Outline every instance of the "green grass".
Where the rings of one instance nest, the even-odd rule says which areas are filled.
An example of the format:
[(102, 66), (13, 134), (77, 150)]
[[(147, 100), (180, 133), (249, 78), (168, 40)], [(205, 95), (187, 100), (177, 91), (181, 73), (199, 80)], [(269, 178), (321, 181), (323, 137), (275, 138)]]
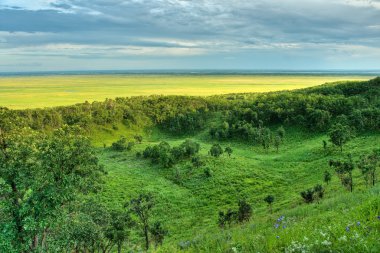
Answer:
[(265, 92), (283, 90), (289, 90), (309, 87), (322, 84), (328, 82), (334, 82), (346, 80), (368, 80), (374, 77), (366, 76), (359, 76), (283, 75), (246, 75), (242, 76), (236, 75), (231, 76), (221, 75), (117, 75), (95, 75), (91, 76), (42, 76), (20, 77), (0, 77), (0, 106), (8, 107), (14, 109), (37, 108), (67, 105), (78, 103), (85, 101), (99, 101), (108, 98), (158, 94), (161, 95), (198, 95), (202, 96), (231, 93), (256, 92)]
[[(150, 135), (146, 135), (143, 144), (137, 145), (132, 152), (114, 152), (107, 149), (99, 148), (99, 158), (109, 171), (104, 189), (101, 195), (101, 201), (112, 207), (118, 207), (142, 191), (154, 192), (157, 203), (153, 219), (161, 220), (170, 233), (163, 246), (159, 251), (164, 252), (178, 252), (178, 243), (189, 240), (193, 245), (187, 251), (194, 252), (234, 252), (235, 248), (239, 252), (281, 252), (295, 241), (303, 241), (305, 235), (314, 240), (322, 240), (319, 228), (333, 237), (343, 236), (345, 225), (358, 221), (371, 223), (365, 213), (361, 214), (359, 209), (366, 205), (375, 205), (373, 212), (379, 212), (380, 205), (379, 186), (369, 193), (357, 169), (354, 174), (355, 190), (353, 194), (343, 189), (335, 175), (327, 188), (325, 199), (319, 204), (305, 205), (301, 200), (299, 192), (322, 182), (322, 175), (325, 170), (330, 170), (327, 160), (343, 156), (337, 148), (331, 147), (325, 152), (322, 147), (322, 140), (327, 139), (326, 135), (314, 134), (298, 129), (288, 128), (285, 142), (278, 154), (273, 148), (268, 152), (263, 151), (261, 147), (249, 145), (239, 142), (221, 142), (222, 147), (231, 146), (234, 151), (231, 159), (224, 155), (215, 161), (206, 154), (213, 143), (205, 131), (193, 136), (176, 137), (156, 129)], [(152, 164), (147, 160), (135, 158), (135, 153), (142, 150), (148, 145), (164, 140), (175, 146), (180, 143), (186, 138), (193, 139), (201, 144), (201, 154), (207, 161), (207, 165), (214, 171), (211, 178), (204, 177), (203, 169), (191, 169), (184, 162), (170, 169), (164, 169)], [(252, 221), (242, 226), (237, 225), (225, 231), (217, 227), (218, 211), (236, 207), (238, 199), (246, 198), (253, 206), (254, 212)], [(344, 147), (344, 153), (351, 152), (355, 158), (370, 151), (380, 143), (380, 136), (377, 132), (358, 136)], [(133, 135), (125, 129), (120, 129), (112, 135), (104, 131), (98, 132), (95, 138), (109, 144), (120, 134)], [(289, 228), (280, 233), (273, 229), (274, 221), (281, 215), (285, 215)], [(269, 214), (263, 198), (269, 194), (275, 195), (274, 214)], [(181, 185), (175, 182), (174, 170), (179, 170), (182, 177)], [(338, 248), (338, 238), (330, 238)], [(313, 228), (305, 229), (306, 225)], [(280, 236), (280, 240), (275, 237)]]

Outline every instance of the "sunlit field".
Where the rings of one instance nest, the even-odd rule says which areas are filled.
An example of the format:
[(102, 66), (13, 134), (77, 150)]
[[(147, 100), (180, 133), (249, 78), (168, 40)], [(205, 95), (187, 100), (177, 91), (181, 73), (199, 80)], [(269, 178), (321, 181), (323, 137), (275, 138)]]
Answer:
[(69, 105), (86, 101), (100, 101), (106, 98), (124, 97), (159, 94), (160, 95), (187, 95), (204, 96), (218, 94), (250, 92), (263, 92), (304, 88), (321, 84), (328, 82), (334, 82), (346, 80), (367, 80), (373, 78), (370, 76), (345, 76), (341, 75), (337, 76), (317, 75), (119, 75), (67, 76), (62, 76), (0, 77), (0, 106), (16, 109), (50, 107), (64, 105)]

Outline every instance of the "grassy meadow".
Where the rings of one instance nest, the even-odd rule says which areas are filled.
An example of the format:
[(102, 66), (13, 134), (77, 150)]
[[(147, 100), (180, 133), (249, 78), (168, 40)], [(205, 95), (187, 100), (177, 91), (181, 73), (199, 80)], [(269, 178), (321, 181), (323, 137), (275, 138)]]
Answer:
[(161, 95), (184, 95), (205, 96), (219, 94), (254, 92), (263, 92), (298, 89), (319, 85), (328, 82), (336, 82), (346, 80), (367, 80), (372, 78), (371, 76), (315, 75), (98, 75), (88, 76), (76, 75), (68, 76), (64, 75), (62, 76), (31, 76), (9, 77), (0, 77), (0, 106), (16, 109), (39, 108), (56, 106), (69, 105), (86, 101), (101, 101), (106, 98), (125, 97), (156, 94)]
[[(21, 253), (17, 245), (34, 243), (36, 236), (43, 239), (51, 227), (37, 228), (45, 222), (53, 224), (47, 247), (43, 241), (33, 252), (96, 252), (229, 253), (264, 252), (272, 253), (335, 252), (380, 252), (380, 108), (380, 78), (364, 81), (340, 82), (341, 78), (356, 80), (365, 77), (287, 76), (59, 76), (53, 77), (22, 77), (2, 78), (0, 82), (0, 94), (8, 94), (1, 101), (2, 105), (14, 108), (47, 107), (112, 97), (157, 94), (182, 94), (203, 96), (144, 96), (42, 109), (10, 110), (0, 107), (0, 159), (0, 172), (12, 173), (8, 181), (2, 179), (0, 174), (0, 187), (11, 181), (10, 191), (16, 191), (13, 202), (0, 200), (0, 232), (0, 252)], [(206, 97), (211, 94), (305, 88), (328, 81), (339, 82), (306, 89), (258, 94), (235, 94)], [(39, 220), (39, 210), (50, 210), (48, 203), (53, 206), (58, 215)], [(55, 205), (55, 196), (65, 190), (62, 200), (73, 198), (67, 205)], [(239, 220), (242, 200), (249, 208), (248, 219)], [(12, 187), (22, 179), (25, 186), (23, 197), (18, 197), (17, 187)], [(154, 204), (141, 201), (143, 194), (151, 194)], [(264, 198), (270, 195), (275, 199), (270, 209)], [(6, 80), (13, 80), (17, 85), (5, 89)], [(22, 217), (21, 231), (12, 228)], [(13, 234), (29, 235), (28, 240), (20, 240)], [(311, 192), (311, 201), (305, 198), (304, 192)], [(216, 155), (212, 150), (219, 145), (220, 153)], [(26, 216), (14, 216), (14, 209)], [(232, 214), (232, 219), (227, 220), (228, 209)], [(67, 181), (75, 186), (68, 188)], [(86, 190), (87, 179), (91, 184)], [(47, 188), (41, 187), (51, 181)]]
[[(144, 134), (145, 141), (135, 147), (133, 151), (117, 152), (100, 147), (99, 139), (108, 146), (121, 135), (132, 138), (131, 131), (121, 126), (120, 130), (98, 130), (92, 139), (98, 147), (100, 162), (105, 164), (108, 172), (104, 189), (100, 196), (100, 201), (111, 208), (122, 207), (119, 203), (124, 203), (141, 192), (153, 192), (157, 202), (153, 220), (158, 219), (165, 221), (165, 226), (170, 232), (163, 246), (157, 252), (284, 252), (284, 247), (296, 242), (307, 245), (319, 243), (321, 248), (325, 247), (322, 242), (337, 244), (340, 237), (352, 240), (353, 235), (360, 237), (365, 232), (365, 226), (373, 223), (377, 224), (378, 207), (374, 204), (380, 200), (380, 190), (378, 186), (369, 192), (358, 169), (354, 171), (355, 193), (350, 193), (342, 187), (338, 178), (334, 174), (332, 181), (326, 188), (324, 200), (319, 203), (305, 205), (300, 197), (300, 192), (318, 183), (323, 184), (323, 174), (325, 170), (333, 172), (328, 165), (329, 159), (342, 157), (342, 153), (330, 144), (326, 151), (322, 146), (322, 140), (328, 140), (327, 134), (316, 134), (296, 128), (287, 128), (286, 140), (278, 153), (273, 149), (266, 152), (259, 146), (253, 146), (236, 141), (220, 141), (221, 147), (231, 146), (234, 152), (230, 158), (225, 154), (215, 161), (207, 154), (212, 144), (218, 143), (210, 138), (207, 130), (191, 136), (180, 136), (172, 135), (157, 129)], [(149, 145), (157, 144), (164, 139), (172, 146), (178, 145), (188, 137), (201, 144), (201, 156), (207, 159), (206, 165), (212, 169), (213, 174), (212, 178), (205, 178), (203, 169), (194, 169), (190, 162), (170, 168), (164, 169), (136, 156), (136, 151), (142, 151)], [(217, 224), (218, 211), (236, 207), (239, 199), (246, 199), (253, 206), (253, 217), (248, 224), (220, 230)], [(369, 152), (380, 143), (380, 135), (375, 132), (357, 137), (345, 146), (345, 153), (349, 152), (355, 157)], [(268, 211), (267, 205), (263, 200), (269, 193), (275, 196), (272, 215)], [(349, 233), (344, 229), (360, 221), (363, 227), (355, 234)], [(373, 213), (360, 213), (361, 208), (369, 203), (374, 206)], [(274, 228), (277, 219), (283, 215), (287, 217), (279, 229)], [(377, 252), (369, 250), (363, 240), (362, 250), (368, 252)], [(348, 252), (356, 252), (358, 244), (351, 249), (347, 247)], [(292, 252), (304, 252), (296, 249)], [(178, 184), (178, 174), (181, 180)], [(326, 249), (332, 248), (327, 245)]]

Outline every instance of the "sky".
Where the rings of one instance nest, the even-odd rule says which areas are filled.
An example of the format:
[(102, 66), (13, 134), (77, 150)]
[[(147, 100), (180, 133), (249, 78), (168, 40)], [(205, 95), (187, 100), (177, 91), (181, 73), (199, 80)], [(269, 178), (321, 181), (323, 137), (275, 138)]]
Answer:
[(329, 70), (338, 69), (357, 70), (380, 69), (380, 0), (0, 0), (0, 72), (29, 71), (168, 69), (235, 69), (268, 70)]

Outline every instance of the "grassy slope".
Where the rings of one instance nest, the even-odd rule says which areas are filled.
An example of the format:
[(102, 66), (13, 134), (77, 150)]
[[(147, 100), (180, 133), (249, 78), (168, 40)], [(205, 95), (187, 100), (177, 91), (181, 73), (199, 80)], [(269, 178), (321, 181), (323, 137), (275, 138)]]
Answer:
[(278, 75), (274, 76), (268, 75), (223, 76), (203, 75), (199, 76), (173, 75), (168, 76), (166, 75), (129, 75), (125, 76), (121, 75), (96, 75), (92, 76), (43, 76), (21, 77), (0, 77), (0, 105), (14, 109), (45, 107), (64, 105), (70, 105), (76, 103), (80, 103), (86, 100), (91, 101), (97, 100), (98, 101), (110, 98), (130, 96), (159, 94), (168, 95), (209, 95), (230, 93), (251, 92), (264, 92), (291, 89), (304, 88), (317, 85), (328, 82), (332, 82), (346, 80), (367, 80), (373, 78), (369, 76), (326, 76)]
[[(158, 204), (156, 210), (155, 219), (162, 220), (171, 233), (166, 240), (162, 252), (176, 251), (178, 242), (197, 238), (200, 242), (191, 248), (193, 251), (226, 252), (236, 244), (237, 249), (253, 251), (273, 251), (282, 247), (280, 241), (276, 239), (272, 228), (275, 217), (284, 214), (292, 217), (294, 226), (299, 228), (289, 233), (283, 243), (288, 245), (296, 237), (303, 237), (302, 224), (313, 215), (313, 222), (317, 223), (329, 217), (338, 221), (346, 205), (358, 206), (361, 202), (356, 200), (369, 199), (358, 170), (355, 171), (355, 195), (350, 194), (343, 190), (335, 174), (331, 184), (327, 187), (326, 198), (320, 205), (304, 205), (300, 199), (299, 192), (322, 182), (323, 172), (328, 168), (327, 163), (330, 158), (343, 156), (338, 150), (331, 148), (327, 153), (322, 150), (322, 141), (326, 136), (313, 134), (297, 129), (287, 129), (286, 141), (278, 154), (273, 149), (267, 153), (260, 148), (237, 142), (229, 142), (221, 143), (223, 147), (229, 145), (233, 148), (234, 152), (231, 159), (225, 156), (217, 160), (214, 167), (214, 160), (206, 155), (213, 141), (208, 138), (206, 131), (190, 137), (201, 143), (201, 153), (207, 160), (214, 173), (212, 178), (208, 179), (203, 176), (203, 169), (192, 171), (182, 164), (172, 169), (164, 169), (153, 166), (147, 161), (135, 158), (135, 152), (144, 149), (146, 145), (156, 143), (162, 140), (168, 141), (172, 145), (179, 144), (186, 137), (172, 137), (156, 129), (141, 145), (137, 145), (133, 152), (120, 153), (99, 149), (101, 162), (105, 164), (109, 172), (104, 191), (101, 196), (102, 201), (113, 207), (118, 206), (142, 191), (154, 191)], [(236, 207), (239, 198), (245, 198), (254, 205), (254, 217), (251, 223), (222, 233), (216, 224), (218, 211)], [(356, 157), (379, 146), (380, 135), (375, 133), (358, 136), (344, 148)], [(276, 199), (273, 215), (268, 215), (266, 206), (262, 199), (268, 194), (273, 194)], [(109, 143), (120, 133), (125, 133), (125, 128), (114, 134), (97, 134), (98, 143), (102, 142)], [(177, 168), (182, 176), (182, 184), (175, 184), (174, 172)], [(262, 244), (258, 249), (252, 241), (251, 237)], [(132, 134), (128, 130), (127, 135)], [(229, 240), (225, 238), (227, 233)]]

